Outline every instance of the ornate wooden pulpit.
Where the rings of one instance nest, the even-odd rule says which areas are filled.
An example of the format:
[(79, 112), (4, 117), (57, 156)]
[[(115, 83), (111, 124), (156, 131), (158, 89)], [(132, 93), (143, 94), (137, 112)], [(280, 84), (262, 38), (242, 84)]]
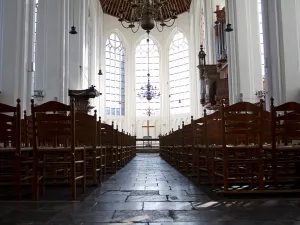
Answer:
[(90, 110), (94, 108), (94, 107), (90, 105), (90, 101), (88, 101), (92, 98), (98, 97), (98, 96), (102, 94), (98, 92), (95, 88), (96, 87), (92, 85), (90, 88), (83, 90), (69, 90), (68, 94), (70, 95), (68, 96), (75, 99), (75, 107), (76, 113), (83, 113), (87, 114)]
[(225, 33), (226, 23), (226, 17), (225, 8), (220, 9), (220, 6), (217, 6), (215, 11), (216, 17), (214, 28), (215, 32), (216, 48), (217, 64), (211, 65), (203, 65), (201, 69), (199, 64), (199, 66), (202, 89), (201, 103), (206, 109), (213, 110), (218, 110), (220, 105), (223, 100), (225, 101), (225, 105), (228, 105), (229, 101), (228, 80), (228, 73), (227, 52), (226, 31)]

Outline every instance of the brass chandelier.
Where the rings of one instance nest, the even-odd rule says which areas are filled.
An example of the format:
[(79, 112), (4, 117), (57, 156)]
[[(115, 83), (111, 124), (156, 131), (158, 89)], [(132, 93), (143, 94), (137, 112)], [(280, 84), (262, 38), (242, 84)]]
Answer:
[[(125, 16), (127, 10), (121, 9), (119, 12), (119, 17), (118, 21), (122, 24), (123, 27), (127, 29), (131, 29), (133, 33), (136, 33), (140, 27), (144, 30), (150, 32), (156, 26), (158, 31), (161, 32), (163, 31), (164, 27), (170, 27), (174, 25), (175, 21), (178, 17), (177, 16), (177, 11), (173, 7), (173, 6), (169, 4), (167, 0), (123, 0), (128, 3), (130, 13), (131, 11), (129, 18)], [(170, 9), (171, 14), (170, 18), (165, 19), (163, 16), (162, 9), (163, 6), (168, 6), (169, 11)]]
[(147, 41), (148, 51), (148, 57), (147, 55), (148, 61), (148, 65), (147, 82), (148, 80), (147, 84), (141, 87), (141, 93), (140, 91), (137, 95), (140, 99), (144, 99), (145, 98), (149, 101), (150, 101), (154, 98), (156, 99), (160, 97), (160, 92), (158, 92), (158, 88), (150, 83), (150, 68), (149, 57), (150, 59), (149, 52), (150, 52), (149, 47), (149, 31), (147, 31), (148, 35)]

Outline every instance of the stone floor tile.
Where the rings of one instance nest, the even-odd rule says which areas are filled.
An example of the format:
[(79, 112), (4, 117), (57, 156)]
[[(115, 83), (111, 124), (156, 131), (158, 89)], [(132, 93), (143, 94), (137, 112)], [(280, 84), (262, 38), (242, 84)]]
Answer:
[(132, 191), (130, 195), (131, 196), (146, 196), (159, 195), (159, 191), (157, 190), (144, 190), (140, 191)]
[(103, 193), (101, 194), (103, 195), (130, 195), (131, 191), (107, 191)]
[(144, 205), (144, 210), (192, 210), (193, 208), (191, 204), (192, 203), (186, 202), (145, 202)]
[(233, 222), (236, 218), (228, 213), (219, 211), (214, 211), (210, 210), (204, 211), (191, 210), (189, 211), (174, 211), (170, 212), (174, 221), (179, 222), (228, 222)]
[(161, 223), (149, 223), (149, 225), (210, 225), (210, 223), (208, 222), (165, 222)]
[(4, 224), (15, 223), (15, 224), (22, 223), (45, 223), (50, 221), (54, 216), (58, 215), (61, 211), (57, 210), (43, 210), (39, 211), (33, 210), (25, 210), (27, 211), (19, 210), (10, 210), (10, 211), (4, 214), (0, 217), (0, 225)]
[(96, 205), (96, 206), (92, 208), (92, 211), (99, 212), (97, 211), (102, 211), (121, 210), (142, 210), (143, 208), (143, 202), (129, 202), (111, 203), (101, 203), (101, 202)]
[(188, 195), (186, 191), (181, 191), (167, 190), (159, 190), (159, 194), (162, 195), (176, 195), (174, 196), (181, 195)]
[(116, 211), (111, 222), (131, 223), (134, 222), (169, 222), (173, 221), (172, 217), (170, 215), (169, 211)]
[(207, 202), (212, 200), (208, 197), (209, 196), (204, 195), (169, 195), (168, 198), (169, 201), (180, 202)]
[(50, 203), (40, 209), (41, 210), (58, 210), (75, 211), (91, 211), (91, 210), (97, 203), (98, 202), (94, 202), (90, 201), (92, 202), (80, 202), (76, 203), (70, 202), (56, 202)]
[(126, 201), (127, 202), (161, 202), (168, 201), (167, 198), (167, 196), (157, 195), (153, 195), (151, 196), (129, 196)]
[(145, 186), (134, 186), (130, 187), (126, 186), (124, 186), (119, 189), (122, 191), (128, 191), (141, 190), (145, 190)]
[(91, 196), (87, 197), (84, 201), (88, 201), (105, 202), (125, 202), (128, 195), (102, 195), (98, 196)]
[(75, 212), (62, 211), (62, 212), (58, 214), (58, 215), (51, 219), (50, 223), (57, 224), (62, 223), (60, 224), (67, 223), (95, 223), (110, 222), (112, 217), (113, 217), (114, 211), (104, 211), (90, 212), (86, 212), (78, 213), (80, 212), (73, 213)]

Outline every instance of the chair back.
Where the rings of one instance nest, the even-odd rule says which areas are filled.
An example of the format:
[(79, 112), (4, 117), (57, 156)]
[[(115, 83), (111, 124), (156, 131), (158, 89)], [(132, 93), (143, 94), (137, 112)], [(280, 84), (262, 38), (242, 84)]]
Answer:
[(34, 106), (34, 99), (31, 100), (31, 105), (33, 129), (33, 146), (35, 150), (39, 144), (40, 145), (55, 147), (71, 147), (74, 151), (75, 143), (75, 119), (74, 100), (71, 100), (71, 105), (67, 105), (55, 101), (51, 101), (38, 106)]

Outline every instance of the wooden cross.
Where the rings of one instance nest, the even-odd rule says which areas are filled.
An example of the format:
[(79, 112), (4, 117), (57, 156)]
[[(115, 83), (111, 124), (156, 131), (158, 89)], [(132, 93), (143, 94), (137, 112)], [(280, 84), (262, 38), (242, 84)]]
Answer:
[(142, 126), (144, 129), (144, 127), (147, 128), (147, 136), (150, 136), (150, 129), (148, 128), (153, 128), (156, 126), (150, 126), (149, 124), (149, 120), (147, 120), (147, 126)]

